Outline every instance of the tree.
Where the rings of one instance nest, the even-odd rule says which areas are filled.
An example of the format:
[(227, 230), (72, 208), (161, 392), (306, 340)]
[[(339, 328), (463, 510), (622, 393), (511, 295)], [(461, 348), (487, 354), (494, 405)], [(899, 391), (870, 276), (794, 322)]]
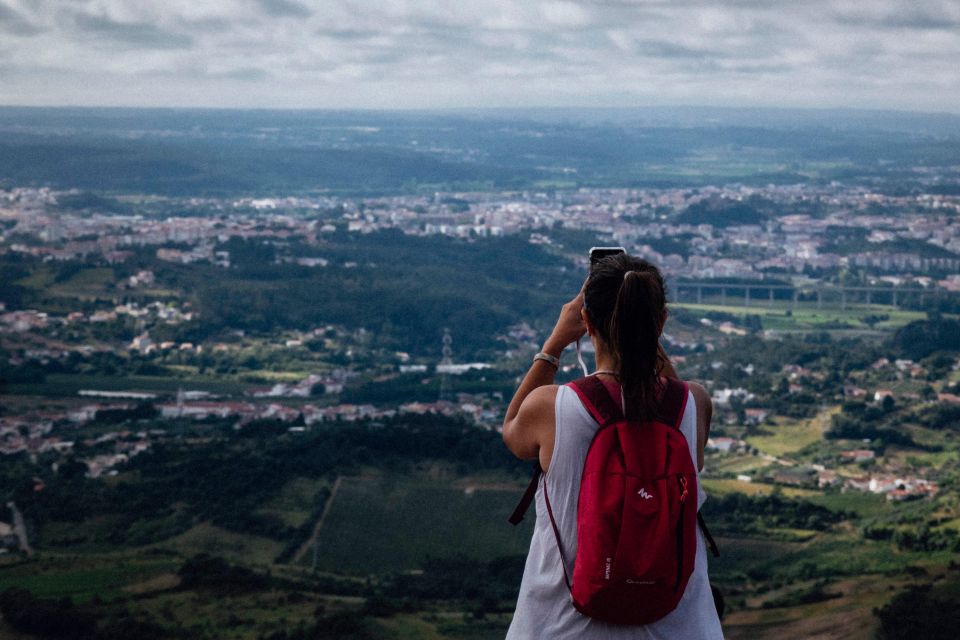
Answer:
[(912, 640), (917, 637), (926, 640), (953, 640), (960, 626), (960, 610), (953, 601), (930, 593), (932, 588), (929, 585), (910, 589), (897, 595), (886, 605), (873, 611), (880, 620), (879, 640)]

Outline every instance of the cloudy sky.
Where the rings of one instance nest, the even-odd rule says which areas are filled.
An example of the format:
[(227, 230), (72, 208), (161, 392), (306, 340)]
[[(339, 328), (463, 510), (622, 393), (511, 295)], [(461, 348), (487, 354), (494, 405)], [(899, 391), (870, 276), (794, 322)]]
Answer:
[(550, 0), (0, 0), (0, 105), (74, 105), (417, 108), (514, 106), (621, 106), (683, 104), (740, 106), (859, 107), (960, 112), (960, 3), (956, 0)]

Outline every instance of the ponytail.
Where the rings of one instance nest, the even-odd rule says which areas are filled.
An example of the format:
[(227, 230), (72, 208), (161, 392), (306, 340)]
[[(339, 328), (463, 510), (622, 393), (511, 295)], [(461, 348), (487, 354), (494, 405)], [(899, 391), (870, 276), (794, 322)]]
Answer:
[(660, 354), (659, 341), (666, 305), (664, 281), (658, 269), (647, 261), (625, 255), (617, 255), (605, 259), (595, 268), (588, 281), (585, 293), (587, 311), (593, 325), (618, 361), (618, 373), (623, 391), (627, 417), (639, 420), (651, 419), (656, 413), (661, 370), (664, 364)]

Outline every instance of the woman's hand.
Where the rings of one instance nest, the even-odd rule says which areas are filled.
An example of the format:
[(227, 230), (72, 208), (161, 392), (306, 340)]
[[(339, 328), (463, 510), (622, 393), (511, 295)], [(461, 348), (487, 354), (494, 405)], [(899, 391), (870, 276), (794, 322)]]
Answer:
[(586, 332), (586, 326), (581, 313), (584, 302), (584, 292), (586, 281), (584, 281), (584, 285), (576, 296), (562, 307), (560, 315), (554, 328), (543, 347), (543, 351), (548, 354), (559, 357), (562, 352), (568, 345), (582, 337)]

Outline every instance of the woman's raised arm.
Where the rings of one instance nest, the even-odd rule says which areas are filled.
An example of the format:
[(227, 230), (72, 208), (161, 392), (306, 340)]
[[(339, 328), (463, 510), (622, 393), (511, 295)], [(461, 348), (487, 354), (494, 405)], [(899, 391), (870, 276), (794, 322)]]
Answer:
[[(558, 367), (546, 359), (535, 359), (511, 400), (504, 418), (502, 433), (505, 444), (518, 457), (525, 459), (537, 457), (545, 438), (555, 428), (554, 403), (556, 395), (556, 387), (553, 383)], [(564, 305), (554, 328), (544, 345), (541, 353), (559, 360), (564, 348), (586, 334), (586, 326), (582, 318), (583, 298), (583, 287), (571, 301)]]

